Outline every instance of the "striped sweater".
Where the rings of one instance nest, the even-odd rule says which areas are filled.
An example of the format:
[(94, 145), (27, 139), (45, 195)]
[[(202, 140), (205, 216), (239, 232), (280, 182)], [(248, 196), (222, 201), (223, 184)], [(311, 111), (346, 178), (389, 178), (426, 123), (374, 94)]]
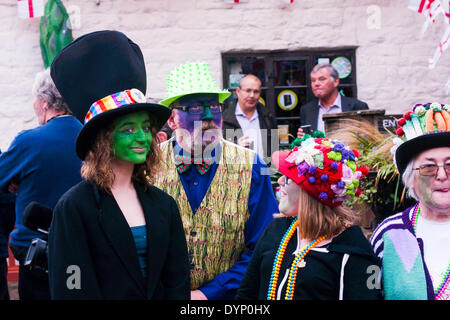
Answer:
[(386, 300), (434, 300), (434, 293), (432, 281), (424, 259), (424, 247), (422, 238), (416, 238), (411, 220), (415, 205), (413, 206), (384, 220), (376, 229), (371, 237), (371, 241), (375, 254), (380, 258), (382, 270), (382, 282), (384, 294)]

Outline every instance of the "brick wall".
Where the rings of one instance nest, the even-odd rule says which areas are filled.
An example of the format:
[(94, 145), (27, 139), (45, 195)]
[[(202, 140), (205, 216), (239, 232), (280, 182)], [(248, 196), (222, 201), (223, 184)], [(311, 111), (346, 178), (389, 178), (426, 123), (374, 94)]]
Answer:
[[(388, 113), (400, 113), (406, 110), (410, 104), (431, 101), (448, 102), (446, 93), (445, 84), (450, 74), (450, 52), (444, 53), (435, 69), (429, 70), (427, 65), (444, 31), (442, 18), (431, 26), (422, 40), (419, 36), (424, 17), (406, 8), (410, 0), (317, 0), (311, 1), (295, 0), (293, 5), (286, 4), (281, 0), (251, 0), (247, 3), (234, 5), (225, 3), (221, 0), (62, 0), (74, 20), (74, 37), (96, 30), (113, 29), (122, 31), (139, 44), (145, 56), (148, 76), (147, 96), (164, 98), (165, 77), (175, 66), (190, 61), (205, 61), (210, 64), (213, 74), (218, 83), (222, 82), (221, 52), (245, 50), (299, 50), (307, 48), (333, 48), (349, 46), (356, 46), (358, 98), (368, 102), (372, 108), (386, 109)], [(19, 20), (15, 0), (0, 0), (0, 93), (2, 106), (0, 110), (0, 149), (6, 150), (14, 137), (21, 130), (37, 126), (32, 107), (31, 88), (35, 73), (42, 70), (43, 66), (39, 44), (39, 19)]]

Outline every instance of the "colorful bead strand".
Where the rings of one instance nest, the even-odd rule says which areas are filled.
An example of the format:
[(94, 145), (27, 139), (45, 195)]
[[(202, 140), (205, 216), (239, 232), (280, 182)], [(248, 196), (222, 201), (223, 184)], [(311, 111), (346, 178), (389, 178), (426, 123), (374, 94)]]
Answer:
[(440, 300), (440, 299), (446, 290), (450, 282), (450, 261), (445, 272), (446, 275), (442, 280), (439, 286), (435, 292), (434, 291), (435, 296), (435, 300)]
[(284, 236), (281, 242), (276, 255), (274, 261), (273, 267), (268, 289), (267, 300), (276, 300), (276, 290), (279, 276), (279, 272), (281, 267), (281, 263), (283, 259), (287, 245), (292, 237), (298, 225), (298, 221), (296, 218), (291, 224)]
[(420, 213), (420, 206), (418, 202), (416, 206), (414, 209), (412, 216), (412, 223), (414, 234), (416, 235), (417, 224), (417, 220)]
[(322, 237), (317, 238), (312, 241), (297, 255), (292, 264), (291, 267), (289, 276), (286, 289), (285, 300), (292, 300), (293, 298), (293, 294), (296, 282), (298, 270), (298, 265), (305, 257), (308, 253), (314, 246), (322, 241), (327, 237), (323, 236), (320, 236)]

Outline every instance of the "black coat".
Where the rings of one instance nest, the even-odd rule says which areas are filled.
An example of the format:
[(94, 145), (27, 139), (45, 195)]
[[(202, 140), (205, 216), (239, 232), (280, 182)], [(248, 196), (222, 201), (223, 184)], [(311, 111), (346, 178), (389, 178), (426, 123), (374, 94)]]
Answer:
[[(266, 129), (267, 135), (267, 141), (268, 142), (264, 143), (264, 136), (263, 141), (264, 155), (269, 159), (262, 159), (270, 163), (271, 151), (271, 129), (277, 129), (275, 118), (267, 107), (262, 106), (262, 104), (258, 102), (257, 107), (258, 116), (260, 129)], [(243, 136), (242, 131), (233, 138), (235, 139), (227, 139), (227, 134), (226, 130), (231, 129), (236, 130), (241, 128), (237, 119), (235, 115), (236, 107), (236, 103), (232, 103), (227, 109), (225, 109), (222, 115), (223, 121), (222, 125), (223, 137), (229, 141), (237, 144), (237, 139)], [(278, 140), (274, 143), (278, 146)]]
[[(178, 208), (174, 199), (155, 187), (148, 187), (146, 191), (142, 185), (135, 184), (135, 188), (144, 212), (147, 227), (148, 273), (146, 284), (140, 268), (133, 237), (129, 226), (112, 195), (100, 191), (90, 183), (83, 181), (68, 191), (60, 200), (56, 206), (49, 236), (49, 278), (52, 299), (190, 299), (190, 279), (187, 247), (183, 228)], [(73, 288), (76, 284), (77, 269), (81, 286)]]
[[(300, 125), (311, 125), (311, 130), (317, 130), (318, 115), (319, 109), (319, 99), (315, 99), (300, 107)], [(369, 109), (368, 104), (364, 102), (350, 97), (341, 96), (341, 104), (342, 112), (345, 112)]]
[[(370, 266), (377, 266), (378, 260), (374, 254), (371, 245), (357, 225), (347, 229), (337, 236), (329, 243), (322, 247), (311, 250), (304, 259), (306, 263), (305, 267), (299, 268), (294, 293), (294, 300), (338, 300), (341, 293), (343, 299), (351, 299), (374, 300), (381, 298), (380, 290), (375, 287), (371, 287), (367, 284), (372, 284), (368, 271)], [(274, 260), (282, 239), (292, 222), (293, 218), (275, 218), (267, 227), (258, 242), (237, 294), (237, 300), (266, 300)], [(295, 257), (293, 254), (297, 248), (297, 232), (295, 232), (287, 246), (280, 270), (277, 289), (282, 286), (281, 299), (284, 299), (287, 281), (283, 281)]]

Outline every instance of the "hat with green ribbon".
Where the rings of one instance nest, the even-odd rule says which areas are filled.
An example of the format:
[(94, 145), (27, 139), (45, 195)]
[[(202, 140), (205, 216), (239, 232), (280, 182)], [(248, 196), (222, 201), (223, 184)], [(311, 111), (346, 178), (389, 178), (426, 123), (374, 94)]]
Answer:
[(207, 93), (218, 94), (220, 103), (227, 99), (231, 94), (227, 89), (222, 90), (217, 86), (216, 82), (212, 77), (208, 64), (203, 62), (198, 62), (194, 63), (187, 63), (179, 66), (172, 71), (167, 78), (165, 99), (159, 102), (161, 104), (168, 107), (175, 101), (184, 96), (192, 94)]

